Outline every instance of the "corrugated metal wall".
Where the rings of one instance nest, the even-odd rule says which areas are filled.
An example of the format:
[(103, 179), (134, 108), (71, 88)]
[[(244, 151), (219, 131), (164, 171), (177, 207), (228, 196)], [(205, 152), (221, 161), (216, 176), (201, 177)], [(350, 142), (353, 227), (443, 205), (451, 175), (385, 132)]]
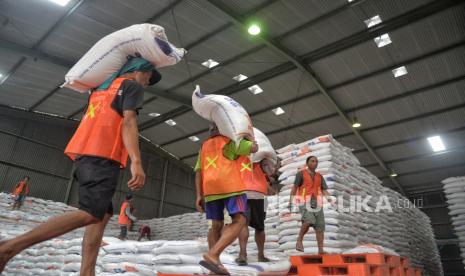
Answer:
[[(0, 106), (0, 190), (10, 192), (16, 184), (26, 175), (30, 176), (30, 195), (36, 197), (58, 201), (67, 202), (71, 205), (77, 206), (77, 186), (69, 181), (72, 169), (72, 162), (63, 154), (63, 150), (73, 133), (78, 123), (71, 121), (8, 108)], [(154, 146), (141, 139), (140, 143), (143, 165), (147, 178), (143, 189), (134, 193), (135, 199), (136, 215), (140, 218), (151, 218), (160, 216), (166, 216), (195, 211), (194, 204), (195, 197), (193, 172), (187, 167), (181, 165), (176, 161), (166, 161), (170, 159), (161, 155)], [(113, 200), (115, 209), (119, 209), (121, 202), (128, 191), (127, 182), (130, 177), (129, 169), (121, 171), (120, 180)], [(163, 189), (164, 171), (166, 175), (166, 187), (163, 206), (160, 214), (160, 205)]]

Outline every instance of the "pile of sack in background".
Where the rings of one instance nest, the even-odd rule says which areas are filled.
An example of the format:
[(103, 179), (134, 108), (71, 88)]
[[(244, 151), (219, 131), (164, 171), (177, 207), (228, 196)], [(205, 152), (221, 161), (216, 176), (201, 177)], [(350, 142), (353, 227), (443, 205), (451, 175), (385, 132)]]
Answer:
[[(427, 215), (411, 204), (407, 209), (405, 205), (399, 206), (399, 202), (408, 204), (408, 199), (395, 191), (382, 186), (382, 182), (366, 169), (361, 167), (359, 161), (353, 154), (351, 149), (343, 146), (329, 135), (325, 135), (297, 144), (291, 144), (277, 151), (281, 164), (279, 181), (284, 185), (279, 194), (280, 209), (279, 210), (280, 222), (278, 226), (280, 248), (286, 253), (294, 255), (300, 253), (295, 250), (295, 244), (301, 223), (299, 214), (288, 209), (290, 193), (297, 171), (304, 167), (306, 158), (310, 156), (316, 156), (319, 161), (317, 170), (325, 179), (330, 194), (338, 198), (338, 205), (335, 209), (324, 199), (324, 210), (326, 226), (324, 245), (324, 250), (329, 253), (339, 253), (372, 252), (375, 247), (384, 252), (393, 254), (393, 252), (409, 258), (412, 264), (424, 269), (424, 275), (439, 275), (443, 272), (439, 254), (435, 242), (430, 220)], [(317, 245), (312, 228), (304, 239), (305, 253), (317, 253)], [(353, 196), (360, 196), (362, 201), (370, 196), (367, 200), (368, 210)], [(371, 244), (376, 246), (357, 248), (353, 246)], [(351, 211), (351, 198), (353, 207)]]
[(459, 240), (462, 261), (465, 267), (465, 176), (460, 177), (454, 177), (448, 178), (442, 181), (444, 185), (444, 192), (446, 196), (450, 215), (452, 220), (453, 228), (454, 226), (455, 233)]
[[(119, 228), (117, 224), (117, 216), (113, 216), (105, 232), (97, 263), (96, 269), (97, 275), (113, 275), (117, 273), (125, 273), (125, 275), (155, 275), (159, 272), (166, 273), (209, 273), (197, 264), (207, 250), (206, 236), (208, 225), (203, 215), (195, 212), (171, 217), (148, 220), (141, 220), (137, 223), (150, 225), (152, 229), (152, 241), (140, 241), (130, 240), (122, 241), (116, 238), (119, 234)], [(22, 252), (10, 261), (2, 275), (79, 275), (81, 260), (82, 239), (84, 232), (84, 227), (59, 237), (36, 245)], [(20, 211), (10, 211), (13, 204), (13, 197), (5, 193), (0, 193), (0, 240), (10, 239), (24, 233), (53, 216), (59, 215), (77, 209), (58, 202), (28, 197)], [(248, 266), (242, 267), (237, 266), (234, 261), (237, 256), (225, 251), (221, 257), (223, 263), (233, 274), (248, 275), (255, 275), (265, 271), (285, 275), (290, 267), (290, 262), (280, 254), (271, 254), (270, 258), (274, 261), (269, 263), (261, 263), (251, 262)], [(202, 228), (201, 238), (194, 238), (194, 234), (182, 232), (187, 228), (192, 232)], [(137, 239), (137, 232), (130, 232), (129, 238)], [(176, 236), (168, 236), (168, 231), (174, 232)], [(172, 239), (166, 241), (164, 237)]]

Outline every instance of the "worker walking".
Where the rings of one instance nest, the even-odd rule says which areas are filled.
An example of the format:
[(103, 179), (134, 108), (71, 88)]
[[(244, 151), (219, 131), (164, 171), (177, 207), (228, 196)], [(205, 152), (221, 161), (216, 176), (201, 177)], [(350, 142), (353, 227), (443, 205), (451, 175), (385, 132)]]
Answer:
[[(220, 134), (216, 125), (212, 124), (210, 127), (210, 137), (203, 143), (195, 169), (196, 173), (195, 183), (197, 196), (196, 203), (196, 207), (201, 212), (205, 211), (203, 205), (205, 203), (206, 218), (212, 220), (212, 226), (208, 232), (209, 251), (203, 255), (203, 259), (200, 264), (215, 274), (222, 275), (230, 275), (220, 261), (220, 255), (226, 247), (230, 245), (238, 236), (246, 222), (245, 214), (247, 207), (247, 198), (245, 192), (245, 186), (240, 174), (240, 168), (241, 164), (239, 157), (247, 156), (257, 151), (258, 147), (256, 143), (243, 139), (237, 147), (235, 142), (228, 138)], [(224, 220), (223, 211), (225, 207), (232, 219), (232, 223), (222, 232), (224, 224)]]
[(14, 198), (14, 203), (12, 209), (14, 211), (17, 207), (18, 211), (20, 209), (29, 193), (29, 176), (25, 176), (22, 181), (19, 182), (15, 187), (13, 192)]
[(78, 184), (79, 210), (54, 217), (30, 231), (13, 239), (0, 244), (0, 272), (2, 272), (8, 261), (14, 256), (25, 249), (35, 244), (61, 235), (80, 227), (87, 226), (85, 232), (82, 245), (81, 275), (95, 275), (95, 265), (105, 227), (113, 212), (112, 200), (117, 184), (120, 169), (126, 167), (128, 156), (131, 160), (130, 170), (132, 178), (128, 181), (128, 186), (132, 191), (143, 187), (145, 180), (145, 174), (142, 166), (138, 140), (137, 115), (142, 106), (144, 98), (144, 89), (158, 82), (162, 78), (151, 63), (141, 58), (132, 58), (117, 72), (91, 93), (86, 111), (77, 130), (65, 150), (65, 154), (69, 156), (75, 163), (74, 179)]
[(306, 160), (306, 167), (298, 172), (295, 179), (294, 185), (291, 191), (289, 207), (292, 211), (292, 203), (294, 202), (298, 205), (301, 216), (302, 225), (298, 237), (296, 244), (296, 250), (304, 252), (303, 240), (304, 236), (308, 231), (310, 227), (314, 228), (316, 234), (316, 238), (318, 246), (318, 254), (324, 254), (324, 240), (325, 222), (323, 208), (322, 196), (325, 196), (328, 201), (331, 205), (335, 206), (335, 203), (332, 201), (331, 196), (327, 191), (327, 186), (323, 177), (315, 171), (318, 165), (318, 159), (314, 156), (309, 156)]
[(247, 209), (246, 213), (247, 219), (247, 223), (242, 229), (239, 236), (240, 251), (239, 256), (236, 260), (236, 263), (241, 266), (247, 265), (247, 246), (249, 235), (249, 226), (254, 228), (254, 237), (258, 251), (258, 262), (269, 262), (270, 260), (264, 256), (264, 246), (266, 238), (265, 233), (265, 221), (266, 215), (265, 202), (266, 200), (265, 195), (267, 195), (269, 190), (274, 190), (270, 185), (266, 171), (271, 175), (271, 171), (268, 165), (268, 160), (264, 159), (259, 162), (248, 164), (241, 163), (241, 174), (246, 186), (247, 192)]

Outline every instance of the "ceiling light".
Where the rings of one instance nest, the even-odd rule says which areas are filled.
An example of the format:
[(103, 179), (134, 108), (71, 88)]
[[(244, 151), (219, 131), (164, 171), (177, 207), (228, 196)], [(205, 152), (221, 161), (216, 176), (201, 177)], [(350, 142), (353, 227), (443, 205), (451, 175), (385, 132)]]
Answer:
[(263, 91), (258, 85), (254, 85), (248, 88), (248, 90), (252, 92), (255, 95), (262, 93)]
[(66, 6), (70, 1), (71, 0), (49, 0), (49, 1), (59, 5), (62, 6)]
[(248, 78), (248, 77), (242, 74), (240, 74), (232, 78), (235, 80), (239, 82), (240, 82)]
[(197, 136), (190, 136), (189, 139), (190, 140), (193, 142), (196, 142), (200, 140)]
[(393, 177), (397, 177), (399, 175), (392, 169), (390, 169), (389, 174), (389, 176), (393, 178)]
[(443, 142), (440, 136), (435, 136), (427, 138), (427, 139), (434, 152), (442, 151), (445, 150), (445, 147)]
[(369, 28), (376, 25), (381, 23), (382, 21), (379, 15), (377, 15), (373, 17), (364, 21), (368, 28)]
[(348, 0), (349, 3), (355, 0)]
[(217, 61), (210, 59), (206, 60), (206, 61), (202, 63), (200, 63), (204, 66), (208, 68), (211, 68), (216, 66), (220, 64)]
[(260, 34), (261, 30), (259, 26), (257, 24), (253, 24), (248, 28), (248, 32), (249, 34), (254, 36)]
[(149, 113), (148, 116), (153, 117), (157, 117), (161, 115), (160, 113)]
[(174, 120), (170, 119), (168, 120), (166, 120), (165, 123), (171, 126), (173, 126), (177, 124)]
[(358, 121), (357, 117), (354, 117), (352, 123), (352, 127), (357, 128), (361, 127), (361, 123)]
[(3, 74), (0, 73), (0, 78), (3, 77)]
[(393, 73), (396, 78), (407, 74), (408, 73), (407, 70), (405, 66), (402, 66), (398, 68), (392, 70)]
[(272, 112), (276, 115), (280, 115), (285, 113), (285, 112), (281, 107), (277, 107), (279, 108), (272, 109)]
[(380, 48), (383, 47), (392, 43), (392, 42), (388, 34), (387, 33), (382, 35), (378, 37), (376, 37), (375, 36), (374, 41), (377, 45), (379, 49)]

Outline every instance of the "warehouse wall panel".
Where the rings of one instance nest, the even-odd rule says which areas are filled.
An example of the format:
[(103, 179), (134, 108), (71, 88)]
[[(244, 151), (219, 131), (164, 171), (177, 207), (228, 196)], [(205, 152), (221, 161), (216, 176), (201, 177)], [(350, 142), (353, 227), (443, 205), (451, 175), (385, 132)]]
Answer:
[[(78, 205), (77, 184), (70, 180), (73, 168), (73, 162), (63, 154), (63, 150), (76, 129), (78, 122), (33, 113), (0, 106), (0, 191), (11, 192), (14, 186), (26, 175), (30, 176), (30, 196), (65, 202), (74, 206)], [(155, 146), (141, 139), (140, 144), (143, 166), (146, 173), (146, 183), (141, 190), (132, 192), (134, 196), (134, 203), (137, 209), (136, 215), (142, 219), (157, 217), (159, 213), (159, 207), (162, 200), (163, 182), (166, 178), (166, 186), (162, 216), (174, 215), (194, 211), (195, 192), (193, 187), (194, 175), (192, 171), (172, 162), (166, 162), (166, 155), (162, 155), (156, 150)], [(130, 178), (130, 166), (121, 171), (113, 202), (116, 214), (128, 190), (127, 183)], [(165, 164), (169, 165), (165, 171)]]

